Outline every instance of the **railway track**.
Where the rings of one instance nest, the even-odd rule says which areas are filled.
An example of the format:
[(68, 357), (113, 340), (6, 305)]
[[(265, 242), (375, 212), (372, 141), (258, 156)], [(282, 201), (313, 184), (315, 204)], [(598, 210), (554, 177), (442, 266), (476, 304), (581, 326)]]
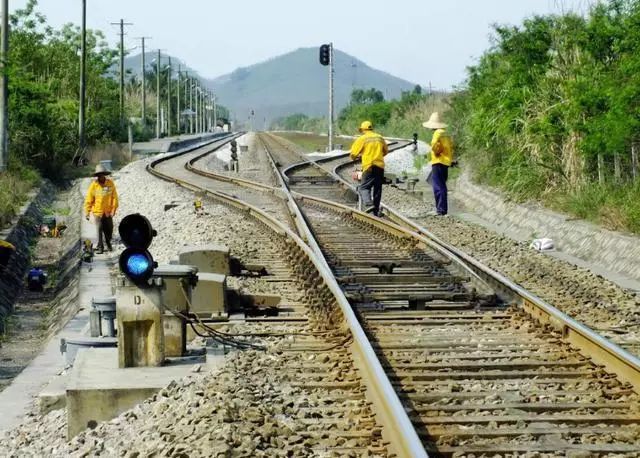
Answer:
[[(297, 235), (295, 230), (283, 224), (280, 217), (255, 206), (266, 205), (272, 209), (273, 198), (258, 199), (253, 191), (264, 193), (275, 189), (258, 183), (238, 182), (227, 177), (197, 169), (195, 165), (200, 159), (231, 138), (185, 154), (178, 154), (155, 161), (147, 168), (151, 173), (163, 179), (171, 181), (240, 211), (241, 216), (249, 216), (265, 228), (265, 245), (276, 243), (278, 251), (260, 250), (254, 261), (267, 267), (268, 275), (263, 279), (279, 283), (286, 282), (297, 287), (286, 290), (284, 296), (294, 297), (295, 304), (288, 300), (282, 308), (282, 316), (266, 318), (248, 318), (242, 323), (233, 325), (230, 334), (260, 336), (259, 342), (268, 346), (275, 355), (273, 361), (279, 368), (278, 381), (295, 396), (290, 405), (284, 406), (278, 422), (286, 426), (287, 434), (296, 438), (292, 452), (294, 456), (352, 457), (367, 456), (376, 457), (397, 456), (395, 449), (382, 435), (382, 429), (367, 393), (368, 387), (364, 385), (355, 368), (354, 354), (351, 350), (353, 339), (335, 297), (339, 287), (330, 276), (317, 275), (322, 268), (307, 246)], [(236, 194), (247, 190), (253, 204), (238, 200)], [(401, 411), (402, 407), (398, 399), (395, 409)], [(280, 199), (280, 204), (286, 206), (284, 199)], [(361, 356), (364, 364), (367, 356)]]
[[(632, 385), (617, 379), (563, 339), (561, 334), (532, 320), (529, 315), (508, 300), (498, 300), (498, 294), (479, 294), (470, 277), (451, 269), (453, 264), (434, 258), (433, 250), (416, 242), (419, 238), (398, 234), (398, 227), (377, 223), (374, 218), (355, 214), (348, 199), (335, 198), (350, 188), (335, 177), (352, 162), (338, 159), (331, 174), (325, 173), (324, 187), (332, 185), (341, 192), (332, 198), (344, 207), (305, 196), (307, 184), (294, 179), (288, 182), (290, 189), (299, 193), (296, 198), (325, 258), (359, 316), (428, 451), (435, 455), (477, 454), (488, 456), (537, 452), (551, 454), (575, 451), (591, 454), (637, 453), (640, 449), (640, 417), (636, 407), (639, 398)], [(304, 174), (305, 165), (296, 168), (296, 175)], [(317, 175), (317, 164), (306, 164)], [(620, 437), (617, 433), (623, 425), (626, 430)]]
[[(293, 213), (297, 228), (315, 252), (314, 267), (306, 270), (307, 283), (328, 285), (354, 340), (349, 349), (356, 364), (360, 355), (368, 355), (358, 365), (374, 411), (392, 450), (402, 456), (424, 456), (412, 441), (418, 436), (422, 447), (434, 456), (565, 456), (640, 456), (640, 415), (638, 397), (640, 366), (638, 360), (478, 263), (391, 214), (400, 225), (354, 211), (354, 191), (334, 174), (326, 174), (314, 163), (303, 164), (271, 137), (263, 142), (283, 177), (282, 184), (290, 188), (298, 206)], [(392, 415), (384, 411), (387, 405), (395, 405), (388, 387), (393, 389), (412, 425), (412, 429), (396, 405)], [(343, 302), (358, 315), (355, 323)], [(368, 347), (375, 353), (376, 361), (365, 351)], [(293, 212), (290, 196), (286, 206)], [(386, 380), (370, 380), (381, 377), (384, 370)], [(312, 309), (321, 303), (311, 301)]]

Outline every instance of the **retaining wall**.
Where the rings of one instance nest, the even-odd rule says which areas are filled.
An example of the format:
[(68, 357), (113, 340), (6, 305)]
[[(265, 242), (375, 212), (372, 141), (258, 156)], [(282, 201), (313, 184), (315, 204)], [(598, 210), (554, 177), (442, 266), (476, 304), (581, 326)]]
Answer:
[(484, 220), (521, 240), (546, 237), (553, 239), (557, 249), (589, 262), (595, 263), (606, 269), (640, 281), (640, 237), (607, 230), (582, 220), (575, 220), (568, 216), (547, 210), (536, 204), (517, 204), (509, 201), (498, 192), (472, 183), (468, 172), (464, 172), (455, 183), (453, 187), (456, 202), (465, 210), (480, 216)]
[(39, 189), (31, 194), (29, 200), (21, 209), (9, 228), (0, 231), (0, 238), (9, 242), (15, 246), (16, 250), (4, 272), (0, 272), (0, 333), (4, 333), (6, 319), (13, 310), (15, 302), (21, 292), (24, 285), (24, 277), (30, 263), (30, 248), (39, 231), (37, 227), (42, 219), (44, 209), (52, 203), (56, 193), (55, 188), (46, 181)]

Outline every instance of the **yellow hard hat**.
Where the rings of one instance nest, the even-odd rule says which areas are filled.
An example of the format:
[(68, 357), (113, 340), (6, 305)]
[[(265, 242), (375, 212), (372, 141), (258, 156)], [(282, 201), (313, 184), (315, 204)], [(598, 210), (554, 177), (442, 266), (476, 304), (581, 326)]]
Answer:
[(359, 132), (360, 131), (372, 130), (373, 128), (371, 121), (363, 121), (360, 126), (359, 128)]

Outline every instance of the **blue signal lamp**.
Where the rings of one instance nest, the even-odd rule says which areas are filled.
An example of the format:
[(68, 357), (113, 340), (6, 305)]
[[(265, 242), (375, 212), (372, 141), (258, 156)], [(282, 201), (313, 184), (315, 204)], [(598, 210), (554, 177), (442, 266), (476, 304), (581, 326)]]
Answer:
[(127, 248), (121, 253), (119, 260), (120, 271), (135, 284), (140, 287), (144, 287), (149, 286), (149, 281), (152, 276), (157, 264), (148, 250), (153, 238), (158, 234), (152, 227), (151, 224), (147, 218), (140, 214), (129, 214), (121, 222), (119, 226), (119, 232), (122, 240)]
[(155, 269), (158, 265), (153, 259), (152, 255), (146, 250), (134, 247), (130, 247), (123, 251), (119, 259), (120, 270), (135, 284), (139, 286), (143, 286), (147, 284), (149, 280), (152, 276)]

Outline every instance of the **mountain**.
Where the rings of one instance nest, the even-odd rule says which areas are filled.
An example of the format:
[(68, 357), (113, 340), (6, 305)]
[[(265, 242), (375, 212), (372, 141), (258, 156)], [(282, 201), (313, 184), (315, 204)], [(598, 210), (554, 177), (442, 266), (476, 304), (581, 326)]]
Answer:
[[(124, 62), (126, 74), (130, 73), (137, 76), (140, 75), (142, 60), (142, 53), (126, 56)], [(177, 72), (178, 68), (180, 67), (182, 71), (186, 71), (195, 76), (199, 73), (186, 65), (181, 59), (163, 53), (161, 56), (162, 65), (167, 65), (170, 57), (173, 69)], [(147, 71), (150, 71), (155, 65), (155, 60), (157, 57), (157, 52), (153, 51), (146, 51), (145, 54)], [(117, 75), (119, 64), (115, 64), (111, 71)]]
[[(310, 116), (326, 116), (328, 108), (328, 68), (319, 65), (318, 48), (313, 48), (302, 48), (247, 67), (239, 68), (228, 74), (210, 80), (202, 79), (203, 83), (216, 93), (219, 103), (229, 108), (235, 118), (242, 122), (247, 120), (252, 109), (255, 113), (258, 128), (263, 120), (269, 122), (276, 118), (296, 113), (303, 113)], [(371, 67), (360, 60), (339, 50), (334, 49), (335, 67), (334, 91), (336, 117), (338, 112), (348, 104), (352, 90), (356, 88), (375, 88), (381, 90), (387, 99), (399, 97), (402, 91), (413, 89), (415, 84)], [(139, 76), (141, 63), (141, 54), (125, 57), (125, 68)], [(171, 57), (173, 68), (177, 70), (178, 66), (196, 76), (196, 71), (186, 66), (179, 58)], [(155, 52), (147, 52), (146, 61), (148, 67), (156, 56)], [(165, 65), (169, 56), (163, 54), (162, 60)]]
[[(241, 121), (246, 120), (253, 109), (256, 119), (270, 121), (278, 117), (296, 113), (302, 113), (312, 116), (326, 116), (328, 108), (328, 68), (320, 65), (318, 59), (318, 48), (301, 48), (294, 51), (248, 67), (239, 68), (227, 75), (205, 82), (217, 95), (220, 103), (230, 108), (236, 118)], [(375, 88), (381, 90), (387, 99), (399, 97), (402, 91), (413, 89), (415, 84), (370, 67), (358, 59), (336, 49), (334, 53), (335, 67), (334, 92), (336, 115), (349, 101), (353, 88)]]

